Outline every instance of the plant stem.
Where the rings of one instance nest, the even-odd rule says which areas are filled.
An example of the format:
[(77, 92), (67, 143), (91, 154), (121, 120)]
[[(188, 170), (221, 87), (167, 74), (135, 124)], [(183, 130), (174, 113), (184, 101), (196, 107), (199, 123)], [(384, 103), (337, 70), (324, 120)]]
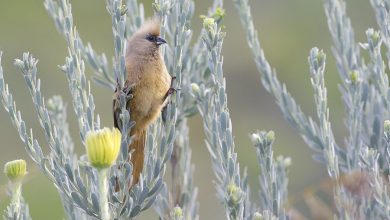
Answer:
[(20, 211), (21, 191), (21, 185), (22, 185), (21, 181), (17, 181), (13, 182), (13, 184), (12, 199), (12, 203), (14, 206), (14, 210), (19, 216)]
[(101, 219), (104, 220), (109, 220), (110, 218), (108, 202), (107, 196), (108, 194), (108, 186), (107, 177), (108, 169), (104, 168), (102, 169), (98, 169), (99, 187), (100, 197), (99, 202), (101, 214)]

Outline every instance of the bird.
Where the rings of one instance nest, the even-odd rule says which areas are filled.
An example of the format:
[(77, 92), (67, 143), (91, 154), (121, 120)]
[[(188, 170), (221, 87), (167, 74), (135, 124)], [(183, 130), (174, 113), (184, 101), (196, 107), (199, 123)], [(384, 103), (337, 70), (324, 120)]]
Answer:
[[(136, 124), (130, 129), (130, 134), (132, 141), (128, 147), (128, 152), (131, 153), (131, 162), (133, 166), (133, 176), (131, 186), (139, 182), (141, 172), (142, 172), (144, 160), (144, 150), (147, 132), (147, 127), (157, 119), (166, 105), (168, 96), (174, 92), (173, 86), (174, 78), (169, 74), (160, 49), (161, 45), (166, 44), (166, 40), (160, 36), (160, 20), (154, 17), (145, 21), (143, 25), (129, 38), (125, 54), (125, 60), (127, 76), (122, 91), (125, 91), (132, 96), (127, 102), (126, 110), (129, 110), (131, 119)], [(120, 130), (120, 120), (121, 108), (119, 102), (120, 89), (118, 84), (113, 96), (113, 108), (114, 126)]]

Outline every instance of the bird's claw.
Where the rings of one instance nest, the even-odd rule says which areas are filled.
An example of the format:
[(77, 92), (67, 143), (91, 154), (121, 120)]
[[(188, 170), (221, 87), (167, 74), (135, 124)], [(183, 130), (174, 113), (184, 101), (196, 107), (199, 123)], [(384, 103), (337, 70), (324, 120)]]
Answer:
[(180, 90), (182, 89), (179, 88), (175, 88), (176, 76), (172, 76), (171, 79), (171, 83), (170, 87), (164, 97), (163, 101), (164, 103), (166, 99), (171, 95), (175, 93)]
[(180, 90), (180, 88), (176, 88), (178, 89), (172, 87), (168, 89), (166, 96), (169, 96), (173, 94), (179, 90)]
[(169, 87), (167, 94), (168, 92), (168, 95), (170, 95), (182, 89), (180, 88), (175, 88), (176, 78), (176, 76), (172, 76), (171, 81), (170, 89)]

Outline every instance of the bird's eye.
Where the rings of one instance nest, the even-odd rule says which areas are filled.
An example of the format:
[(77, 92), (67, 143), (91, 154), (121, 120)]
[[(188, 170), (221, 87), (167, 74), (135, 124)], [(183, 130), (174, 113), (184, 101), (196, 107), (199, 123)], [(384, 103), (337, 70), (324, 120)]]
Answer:
[(156, 38), (154, 35), (148, 35), (146, 38), (148, 41), (155, 42)]

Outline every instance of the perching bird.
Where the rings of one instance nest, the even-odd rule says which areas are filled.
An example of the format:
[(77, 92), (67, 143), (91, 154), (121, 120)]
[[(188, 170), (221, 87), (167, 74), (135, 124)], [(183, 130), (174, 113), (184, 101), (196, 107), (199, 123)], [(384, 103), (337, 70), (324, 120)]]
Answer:
[[(146, 140), (146, 135), (147, 127), (158, 118), (167, 98), (174, 90), (171, 85), (172, 79), (168, 72), (162, 56), (159, 47), (167, 42), (160, 36), (160, 22), (156, 17), (145, 22), (141, 28), (129, 39), (126, 54), (126, 65), (127, 77), (123, 91), (128, 91), (134, 96), (127, 103), (127, 108), (130, 112), (131, 118), (135, 123), (131, 130), (130, 135), (133, 136), (133, 140), (129, 147), (129, 152), (133, 151), (131, 158), (133, 166), (133, 180), (131, 185), (137, 184), (143, 168), (144, 158), (144, 148)], [(113, 98), (113, 109), (114, 123), (115, 127), (119, 128), (120, 120), (119, 91), (115, 91)]]

